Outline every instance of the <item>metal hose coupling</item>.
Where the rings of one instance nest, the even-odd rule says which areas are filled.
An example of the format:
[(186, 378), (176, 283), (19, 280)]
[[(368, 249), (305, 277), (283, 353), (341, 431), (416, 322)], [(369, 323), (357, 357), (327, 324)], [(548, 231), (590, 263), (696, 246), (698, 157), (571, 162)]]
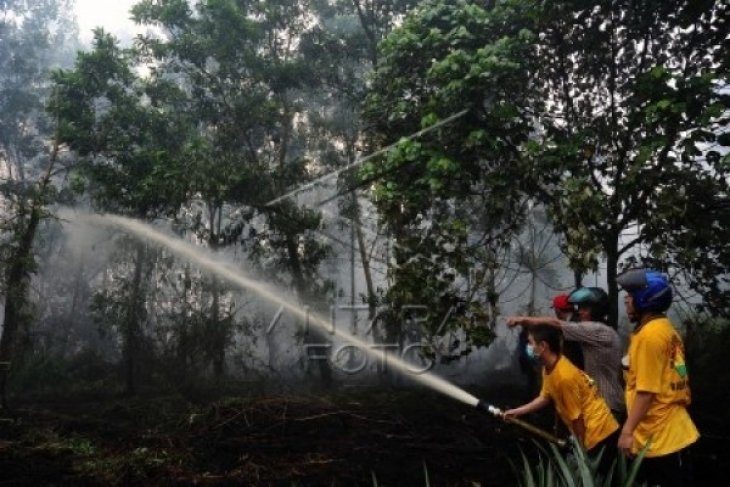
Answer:
[(476, 406), (477, 409), (488, 413), (496, 417), (502, 418), (503, 412), (498, 408), (494, 406), (489, 404), (480, 399)]
[(519, 427), (538, 437), (562, 447), (567, 445), (566, 441), (521, 419), (513, 417), (505, 417), (502, 410), (481, 400), (476, 405), (477, 409), (488, 413), (509, 423)]

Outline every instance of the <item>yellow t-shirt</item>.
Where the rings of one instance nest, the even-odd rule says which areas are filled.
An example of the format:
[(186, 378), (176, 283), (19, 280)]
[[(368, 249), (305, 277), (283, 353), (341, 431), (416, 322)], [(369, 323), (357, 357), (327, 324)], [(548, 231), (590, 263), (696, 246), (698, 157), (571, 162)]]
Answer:
[(557, 413), (572, 432), (572, 421), (582, 417), (585, 425), (585, 448), (589, 450), (617, 430), (619, 426), (605, 401), (598, 393), (597, 387), (593, 379), (574, 365), (566, 357), (560, 357), (552, 371), (548, 374), (543, 368), (543, 383), (540, 395), (549, 399), (554, 403)]
[(626, 404), (630, 413), (637, 391), (649, 392), (655, 394), (654, 398), (645, 416), (635, 429), (633, 451), (638, 453), (651, 438), (652, 442), (646, 454), (647, 458), (674, 453), (698, 440), (699, 434), (686, 409), (691, 400), (687, 371), (684, 359), (684, 347), (680, 337), (667, 318), (659, 318), (648, 322), (631, 336), (628, 353), (628, 371), (626, 375)]

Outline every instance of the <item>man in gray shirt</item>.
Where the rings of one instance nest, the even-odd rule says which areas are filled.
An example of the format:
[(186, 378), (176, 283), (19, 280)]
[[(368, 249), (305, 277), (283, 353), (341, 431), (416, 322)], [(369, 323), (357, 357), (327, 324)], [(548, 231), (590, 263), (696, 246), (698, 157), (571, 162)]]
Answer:
[(600, 287), (579, 288), (569, 296), (569, 302), (576, 306), (577, 322), (564, 321), (557, 318), (544, 316), (540, 317), (517, 316), (507, 317), (508, 327), (546, 324), (560, 329), (565, 339), (580, 343), (584, 359), (585, 372), (595, 380), (599, 391), (606, 401), (617, 419), (622, 420), (625, 416), (624, 392), (620, 380), (622, 372), (621, 365), (622, 352), (620, 339), (616, 331), (605, 323), (608, 307), (608, 296)]

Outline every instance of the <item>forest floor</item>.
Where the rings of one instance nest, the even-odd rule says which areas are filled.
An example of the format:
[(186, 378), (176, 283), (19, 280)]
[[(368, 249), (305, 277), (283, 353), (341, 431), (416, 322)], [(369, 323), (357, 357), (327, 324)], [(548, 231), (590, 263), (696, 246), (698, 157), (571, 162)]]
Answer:
[[(253, 398), (230, 397), (208, 402), (195, 401), (176, 395), (137, 398), (85, 399), (73, 397), (19, 404), (10, 418), (0, 420), (0, 485), (370, 485), (456, 485), (516, 485), (519, 479), (511, 463), (522, 464), (520, 451), (534, 456), (534, 441), (514, 426), (506, 425), (466, 405), (425, 390), (396, 391), (359, 390), (318, 395), (281, 395)], [(714, 480), (727, 479), (729, 442), (721, 444), (708, 440), (699, 445), (696, 466), (698, 485), (717, 485)], [(500, 391), (500, 395), (485, 398), (503, 407), (521, 402), (517, 391)], [(549, 427), (550, 417), (532, 418)]]

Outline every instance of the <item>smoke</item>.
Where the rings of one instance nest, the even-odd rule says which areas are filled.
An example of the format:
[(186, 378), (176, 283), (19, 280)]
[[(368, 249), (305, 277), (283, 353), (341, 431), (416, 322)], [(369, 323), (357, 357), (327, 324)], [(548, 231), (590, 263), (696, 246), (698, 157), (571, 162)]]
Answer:
[(164, 246), (179, 256), (239, 287), (252, 291), (267, 301), (284, 309), (305, 322), (319, 328), (321, 332), (325, 332), (367, 354), (383, 364), (387, 364), (395, 370), (410, 377), (415, 381), (469, 405), (476, 406), (478, 399), (460, 388), (428, 372), (415, 371), (410, 364), (383, 349), (353, 335), (336, 326), (328, 319), (310, 312), (307, 308), (295, 305), (295, 300), (284, 292), (251, 278), (235, 268), (231, 263), (212, 255), (181, 240), (172, 238), (150, 226), (131, 219), (110, 215), (76, 215), (63, 211), (64, 218), (73, 218), (99, 225), (111, 225), (122, 229), (148, 242)]
[[(241, 290), (231, 292), (230, 302), (234, 302), (237, 327), (227, 352), (227, 362), (235, 367), (229, 372), (234, 376), (257, 379), (264, 378), (271, 383), (298, 383), (305, 378), (307, 369), (317, 366), (316, 360), (308, 356), (302, 338), (302, 324), (306, 322), (325, 331), (328, 347), (322, 358), (328, 360), (340, 382), (348, 384), (372, 383), (376, 378), (373, 373), (383, 369), (383, 364), (430, 387), (448, 389), (451, 396), (468, 403), (474, 399), (435, 376), (436, 382), (420, 380), (413, 371), (427, 365), (432, 365), (430, 370), (459, 384), (499, 385), (521, 382), (517, 354), (517, 330), (509, 329), (498, 319), (493, 343), (451, 363), (427, 363), (416, 347), (387, 354), (381, 349), (373, 351), (374, 342), (364, 309), (355, 314), (349, 307), (365, 291), (361, 268), (356, 263), (354, 300), (350, 269), (352, 246), (349, 241), (350, 229), (345, 225), (331, 231), (341, 242), (321, 270), (335, 281), (339, 290), (331, 302), (331, 309), (320, 317), (299, 306), (293, 293), (263, 283), (266, 279), (248, 269), (235, 249), (224, 249), (215, 253), (166, 234), (164, 223), (154, 227), (120, 217), (92, 215), (63, 209), (59, 214), (67, 224), (67, 248), (74, 260), (111, 260), (118, 242), (133, 235), (181, 258), (169, 269), (156, 271), (161, 275), (181, 272), (186, 262), (194, 262), (193, 270), (201, 276), (216, 274)], [(524, 271), (512, 276), (505, 270), (498, 309), (500, 316), (526, 313), (532, 276)], [(573, 277), (562, 259), (549, 264), (548, 283), (536, 281), (532, 309), (535, 314), (553, 314), (549, 304), (556, 289), (569, 288)], [(165, 296), (158, 290), (157, 302), (149, 306), (180, 307), (173, 296)], [(386, 286), (385, 273), (378, 272), (376, 286)], [(406, 341), (406, 346), (412, 345), (418, 341)], [(361, 350), (369, 350), (365, 356)]]

